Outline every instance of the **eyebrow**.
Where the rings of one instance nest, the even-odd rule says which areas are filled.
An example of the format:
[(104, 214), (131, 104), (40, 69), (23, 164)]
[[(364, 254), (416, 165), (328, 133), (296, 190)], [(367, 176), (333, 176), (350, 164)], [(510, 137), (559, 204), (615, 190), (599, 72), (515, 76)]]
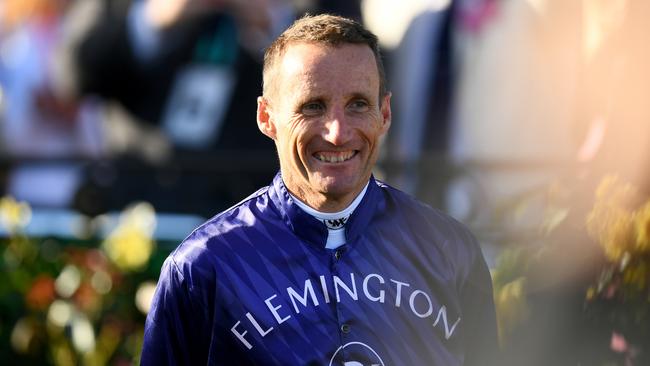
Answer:
[[(319, 94), (312, 96), (308, 96), (302, 99), (299, 99), (297, 102), (298, 105), (304, 105), (304, 104), (316, 101), (327, 102), (332, 98)], [(361, 92), (354, 92), (345, 98), (348, 100), (357, 99), (363, 99), (372, 102), (374, 98), (365, 93)]]
[(360, 92), (356, 92), (352, 94), (350, 99), (364, 99), (369, 101), (369, 103), (372, 99), (370, 96)]
[(329, 98), (327, 98), (321, 95), (307, 97), (297, 100), (296, 105), (298, 106), (302, 106), (309, 103), (316, 102), (327, 102)]

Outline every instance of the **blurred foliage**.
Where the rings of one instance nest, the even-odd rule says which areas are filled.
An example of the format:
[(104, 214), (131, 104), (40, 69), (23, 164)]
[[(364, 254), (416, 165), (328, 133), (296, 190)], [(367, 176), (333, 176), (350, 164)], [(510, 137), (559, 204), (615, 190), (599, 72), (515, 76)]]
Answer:
[(613, 351), (623, 354), (627, 365), (639, 364), (634, 361), (642, 351), (648, 353), (648, 349), (641, 350), (650, 337), (650, 196), (639, 199), (637, 189), (629, 184), (622, 182), (616, 177), (606, 177), (597, 189), (595, 203), (586, 220), (586, 225), (589, 236), (598, 243), (603, 250), (606, 258), (606, 262), (593, 284), (586, 291), (586, 310), (594, 320), (603, 320), (614, 324), (610, 346)]
[[(526, 358), (529, 365), (562, 363), (600, 365), (645, 365), (649, 358), (650, 325), (650, 197), (644, 197), (636, 188), (614, 176), (608, 176), (603, 179), (581, 209), (576, 192), (557, 184), (552, 185), (543, 192), (544, 216), (535, 235), (528, 241), (534, 244), (515, 243), (502, 252), (492, 273), (493, 277), (500, 343), (512, 365)], [(530, 360), (533, 356), (531, 350), (544, 354), (538, 364)], [(548, 325), (554, 321), (559, 325)], [(513, 206), (520, 207), (526, 203)]]
[(526, 261), (522, 260), (523, 250), (512, 250), (504, 253), (499, 259), (497, 265), (497, 269), (493, 271), (493, 282), (495, 294), (494, 299), (497, 311), (498, 333), (500, 343), (505, 344), (510, 336), (513, 328), (527, 319), (529, 310), (527, 304), (525, 291), (526, 287)]
[(160, 267), (166, 253), (156, 252), (152, 234), (155, 227), (155, 212), (149, 204), (139, 203), (124, 210), (115, 229), (104, 239), (99, 238), (97, 221), (106, 218), (87, 219), (80, 231), (80, 238), (62, 240), (58, 238), (29, 238), (23, 232), (32, 214), (27, 204), (5, 197), (0, 200), (0, 221), (9, 235), (0, 242), (0, 310), (0, 359), (23, 365), (118, 365), (137, 364), (143, 338), (144, 322)]

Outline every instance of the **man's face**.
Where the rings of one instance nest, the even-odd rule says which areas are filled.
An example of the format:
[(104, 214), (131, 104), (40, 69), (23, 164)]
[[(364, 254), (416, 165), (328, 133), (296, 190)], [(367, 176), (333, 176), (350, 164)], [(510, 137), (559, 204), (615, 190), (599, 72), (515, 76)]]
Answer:
[(270, 97), (258, 99), (258, 124), (262, 132), (275, 140), (284, 181), (291, 193), (318, 210), (332, 212), (345, 208), (363, 188), (367, 182), (377, 158), (380, 137), (386, 133), (390, 124), (390, 95), (379, 97), (379, 76), (373, 53), (367, 45), (345, 44), (335, 47), (309, 43), (290, 44), (275, 67)]

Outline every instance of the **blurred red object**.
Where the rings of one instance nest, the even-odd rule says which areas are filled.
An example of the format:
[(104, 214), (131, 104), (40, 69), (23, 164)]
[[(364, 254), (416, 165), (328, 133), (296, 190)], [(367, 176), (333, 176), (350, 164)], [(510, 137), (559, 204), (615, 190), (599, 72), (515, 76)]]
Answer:
[(36, 310), (44, 310), (55, 300), (55, 292), (54, 279), (47, 275), (39, 275), (32, 283), (31, 287), (26, 294), (25, 298), (27, 306)]

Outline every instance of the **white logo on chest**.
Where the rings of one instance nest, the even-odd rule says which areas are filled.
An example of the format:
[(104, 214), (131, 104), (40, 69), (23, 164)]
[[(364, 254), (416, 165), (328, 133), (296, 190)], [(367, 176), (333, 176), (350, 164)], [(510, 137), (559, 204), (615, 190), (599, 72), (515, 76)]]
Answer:
[[(341, 365), (346, 366), (385, 366), (383, 361), (376, 351), (369, 346), (361, 342), (350, 342), (338, 348), (332, 357), (330, 361), (329, 366)], [(356, 361), (351, 361), (341, 360), (343, 357), (341, 352), (347, 348), (351, 353), (355, 350), (363, 350), (367, 354), (371, 356), (372, 360), (369, 364), (364, 364), (360, 362)]]

